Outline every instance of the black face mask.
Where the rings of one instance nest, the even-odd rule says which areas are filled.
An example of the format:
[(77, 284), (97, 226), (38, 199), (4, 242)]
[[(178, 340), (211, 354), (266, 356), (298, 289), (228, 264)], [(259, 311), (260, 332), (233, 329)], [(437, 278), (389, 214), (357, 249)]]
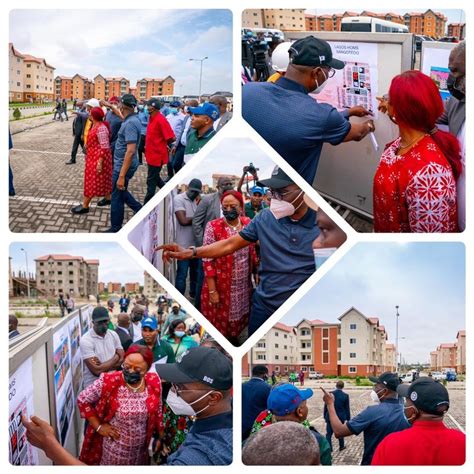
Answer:
[(134, 322), (138, 322), (142, 320), (142, 315), (135, 315), (132, 317), (132, 321)]
[(227, 221), (233, 221), (238, 218), (239, 214), (237, 210), (235, 209), (233, 209), (229, 211), (225, 210), (223, 210), (223, 214)]
[(460, 101), (465, 99), (465, 93), (460, 90), (456, 87), (458, 87), (459, 80), (456, 78), (451, 74), (449, 74), (447, 81), (447, 86), (448, 90), (453, 97)]
[(95, 332), (100, 335), (104, 335), (107, 331), (108, 329), (108, 325), (106, 324), (95, 325)]
[(188, 191), (187, 194), (190, 200), (194, 201), (199, 195), (200, 193), (197, 191)]
[(141, 374), (136, 372), (130, 372), (126, 370), (123, 370), (123, 376), (126, 383), (130, 384), (134, 384), (138, 383), (141, 379)]

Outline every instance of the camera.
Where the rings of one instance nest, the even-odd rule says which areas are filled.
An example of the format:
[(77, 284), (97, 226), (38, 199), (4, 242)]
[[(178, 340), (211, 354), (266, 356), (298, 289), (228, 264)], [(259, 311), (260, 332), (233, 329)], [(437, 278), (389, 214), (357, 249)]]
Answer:
[(253, 175), (257, 174), (257, 171), (259, 171), (259, 168), (257, 168), (252, 164), (254, 163), (249, 163), (248, 167), (247, 168), (249, 173), (251, 173)]

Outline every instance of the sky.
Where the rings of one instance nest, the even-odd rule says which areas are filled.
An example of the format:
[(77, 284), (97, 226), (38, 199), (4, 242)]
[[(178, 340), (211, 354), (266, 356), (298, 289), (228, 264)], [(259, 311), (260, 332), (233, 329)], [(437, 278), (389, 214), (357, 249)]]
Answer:
[(76, 256), (81, 256), (87, 259), (98, 259), (100, 263), (99, 266), (99, 282), (103, 282), (107, 283), (111, 281), (124, 283), (133, 282), (139, 282), (142, 286), (144, 282), (144, 271), (120, 245), (113, 243), (79, 243), (75, 242), (65, 243), (43, 242), (31, 243), (24, 242), (11, 244), (10, 251), (12, 270), (16, 273), (21, 270), (22, 272), (26, 271), (26, 262), (25, 253), (20, 249), (24, 247), (28, 256), (28, 269), (30, 273), (35, 272), (35, 263), (33, 259), (50, 254), (66, 254)]
[(275, 164), (250, 138), (227, 138), (218, 144), (202, 161), (197, 169), (195, 169), (189, 174), (183, 176), (183, 183), (187, 184), (191, 178), (199, 178), (205, 184), (212, 185), (212, 174), (216, 173), (223, 174), (228, 174), (241, 176), (243, 167), (252, 162), (256, 168), (259, 168), (258, 175), (261, 180), (270, 177)]
[(105, 76), (123, 76), (129, 79), (131, 86), (135, 87), (136, 81), (146, 77), (163, 78), (170, 75), (176, 80), (174, 92), (178, 95), (196, 95), (199, 91), (200, 63), (188, 59), (209, 57), (203, 62), (202, 83), (202, 93), (211, 93), (221, 90), (232, 91), (232, 13), (228, 10), (13, 10), (10, 14), (9, 40), (19, 52), (45, 58), (47, 62), (56, 68), (55, 75), (72, 76), (77, 73), (92, 79), (99, 73)]
[[(448, 23), (454, 23), (465, 22), (466, 18), (463, 10), (457, 9), (443, 9), (433, 8), (433, 10), (441, 13), (448, 17)], [(351, 11), (359, 13), (365, 10), (363, 7), (360, 8), (352, 7), (351, 8), (339, 9), (309, 9), (305, 12), (309, 14), (324, 15), (336, 13), (343, 13), (346, 11)], [(367, 10), (375, 12), (379, 11), (384, 12), (388, 12), (388, 11), (402, 15), (408, 12), (425, 12), (428, 8), (421, 9), (417, 8), (403, 9), (393, 9), (388, 7), (386, 8), (381, 8), (377, 9), (373, 8), (367, 8)]]
[(292, 326), (303, 319), (320, 319), (326, 322), (337, 322), (339, 317), (351, 307), (355, 307), (367, 317), (378, 317), (388, 332), (389, 342), (395, 343), (396, 327), (395, 305), (399, 305), (399, 351), (406, 363), (429, 362), (429, 353), (441, 343), (455, 342), (457, 331), (465, 328), (465, 257), (463, 244), (458, 243), (358, 243), (308, 292), (281, 321)]

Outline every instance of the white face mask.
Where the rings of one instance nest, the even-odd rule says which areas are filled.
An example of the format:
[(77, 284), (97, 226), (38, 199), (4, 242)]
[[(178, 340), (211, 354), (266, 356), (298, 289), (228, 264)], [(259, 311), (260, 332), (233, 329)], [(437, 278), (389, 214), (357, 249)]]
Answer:
[(293, 204), (301, 195), (303, 192), (302, 190), (298, 195), (291, 203), (286, 201), (276, 199), (272, 199), (270, 203), (270, 210), (274, 216), (277, 220), (286, 217), (288, 217), (294, 214), (298, 208), (302, 205), (304, 201), (301, 202), (296, 208)]
[(323, 69), (321, 69), (325, 77), (325, 81), (321, 84), (319, 86), (317, 79), (316, 82), (317, 86), (311, 93), (315, 94), (319, 94), (325, 87), (327, 83), (327, 76)]
[(189, 403), (184, 400), (180, 397), (172, 390), (170, 390), (167, 397), (166, 401), (171, 409), (176, 415), (191, 416), (196, 416), (205, 410), (210, 406), (208, 405), (202, 409), (196, 412), (192, 406), (193, 405), (203, 399), (215, 390), (211, 390), (193, 402)]
[(372, 390), (370, 394), (372, 401), (377, 404), (380, 404), (380, 400), (378, 394), (380, 392), (384, 390), (379, 390), (378, 392), (374, 390)]
[(335, 248), (323, 248), (313, 249), (314, 256), (316, 269), (318, 269), (334, 252), (338, 249), (334, 247)]

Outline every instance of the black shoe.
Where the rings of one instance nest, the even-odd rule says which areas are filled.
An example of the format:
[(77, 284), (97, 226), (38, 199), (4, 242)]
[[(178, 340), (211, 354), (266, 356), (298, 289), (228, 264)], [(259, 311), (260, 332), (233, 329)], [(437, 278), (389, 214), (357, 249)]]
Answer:
[(71, 160), (65, 163), (65, 164), (69, 165), (70, 164), (76, 164), (76, 161)]
[(105, 233), (115, 233), (119, 231), (121, 229), (116, 229), (118, 230), (111, 228), (108, 229), (102, 232)]
[(85, 208), (81, 205), (79, 205), (72, 208), (71, 207), (71, 212), (74, 214), (85, 214), (89, 212), (89, 208)]
[(97, 202), (97, 206), (101, 207), (106, 206), (111, 204), (111, 200), (109, 200), (105, 198), (103, 198)]
[(340, 447), (339, 450), (340, 451), (344, 450), (345, 448), (346, 450), (346, 446), (342, 446), (344, 447)]

